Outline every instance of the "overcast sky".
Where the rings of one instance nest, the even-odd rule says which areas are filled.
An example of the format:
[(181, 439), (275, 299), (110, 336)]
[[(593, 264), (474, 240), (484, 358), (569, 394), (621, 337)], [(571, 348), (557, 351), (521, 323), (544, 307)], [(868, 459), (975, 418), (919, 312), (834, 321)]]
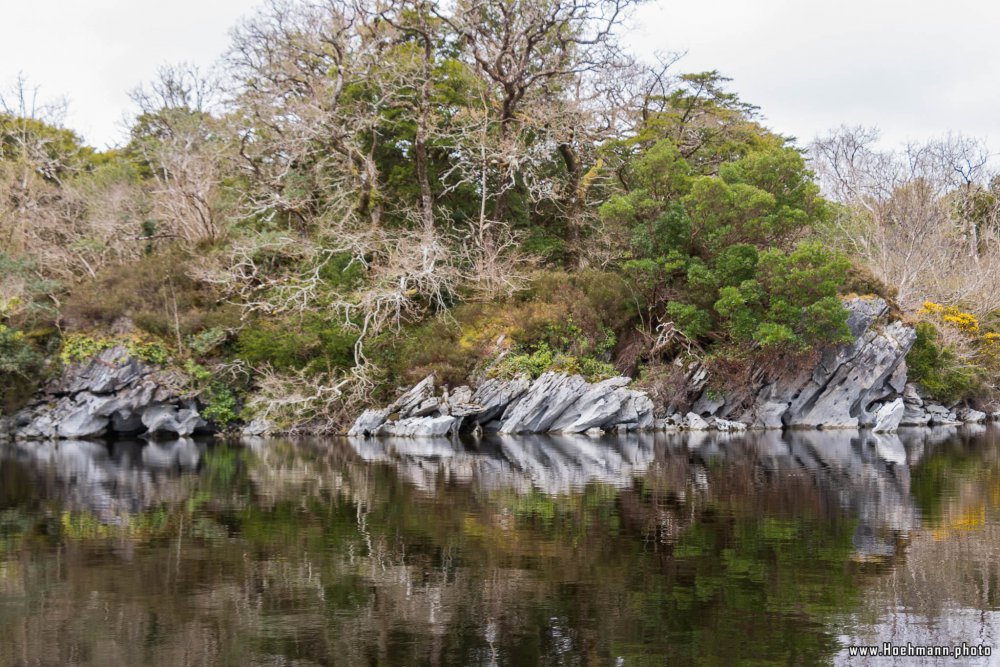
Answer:
[[(748, 101), (760, 106), (770, 127), (804, 141), (842, 123), (879, 126), (887, 143), (925, 139), (953, 131), (988, 139), (993, 150), (1000, 151), (1000, 83), (994, 71), (1000, 63), (1000, 4), (978, 0), (927, 1), (847, 0), (819, 3), (796, 0), (655, 0), (638, 10), (624, 39), (637, 54), (650, 55), (658, 50), (687, 52), (676, 71), (718, 70), (733, 79), (732, 88)], [(99, 148), (122, 141), (122, 118), (130, 109), (127, 90), (153, 77), (159, 65), (184, 61), (208, 66), (227, 48), (229, 28), (260, 4), (257, 0), (7, 0), (0, 9), (5, 27), (0, 42), (0, 83), (6, 89), (22, 71), (46, 98), (65, 96), (70, 103), (66, 124)]]

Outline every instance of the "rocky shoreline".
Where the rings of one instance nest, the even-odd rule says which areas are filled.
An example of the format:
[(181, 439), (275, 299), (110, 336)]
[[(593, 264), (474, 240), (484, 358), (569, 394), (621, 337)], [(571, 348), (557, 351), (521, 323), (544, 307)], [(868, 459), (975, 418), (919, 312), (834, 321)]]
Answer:
[[(966, 405), (946, 406), (929, 401), (914, 384), (907, 383), (906, 357), (915, 339), (915, 330), (901, 321), (891, 321), (885, 300), (857, 298), (845, 302), (853, 342), (819, 351), (803, 362), (801, 358), (752, 370), (748, 381), (720, 391), (711, 385), (708, 371), (697, 359), (680, 366), (685, 382), (669, 405), (659, 406), (624, 375), (590, 383), (581, 376), (549, 371), (537, 377), (487, 378), (475, 387), (439, 388), (431, 374), (384, 408), (363, 411), (348, 432), (349, 436), (444, 437), (465, 433), (497, 432), (501, 434), (580, 433), (596, 435), (611, 431), (740, 431), (750, 429), (865, 429), (888, 433), (905, 426), (954, 425), (1000, 419), (1000, 412), (989, 414)], [(98, 438), (106, 436), (183, 437), (214, 432), (182, 373), (160, 369), (131, 356), (126, 348), (119, 346), (102, 351), (88, 362), (71, 364), (25, 408), (0, 423), (0, 435), (26, 440)], [(256, 419), (243, 427), (243, 434), (261, 435), (273, 431), (273, 426)]]
[(696, 360), (685, 367), (685, 386), (674, 401), (658, 413), (646, 393), (629, 387), (631, 379), (619, 376), (591, 384), (579, 376), (548, 372), (533, 381), (526, 377), (486, 380), (474, 390), (466, 386), (436, 395), (433, 375), (426, 378), (383, 409), (363, 412), (348, 433), (353, 436), (430, 437), (485, 430), (506, 434), (533, 433), (601, 433), (607, 431), (665, 430), (730, 431), (753, 429), (870, 429), (876, 432), (893, 432), (901, 426), (952, 425), (987, 421), (987, 413), (967, 407), (952, 408), (924, 400), (915, 384), (907, 384), (906, 356), (917, 337), (913, 328), (899, 321), (890, 321), (888, 304), (880, 298), (856, 298), (845, 302), (853, 343), (823, 349), (811, 364), (795, 363), (754, 372), (749, 383), (719, 392), (709, 387), (709, 373)]
[(97, 438), (110, 435), (121, 436), (142, 435), (150, 437), (185, 437), (197, 434), (211, 434), (215, 429), (200, 415), (198, 401), (185, 393), (186, 379), (179, 373), (159, 369), (132, 356), (125, 347), (117, 346), (102, 351), (88, 361), (69, 364), (58, 378), (41, 390), (31, 403), (0, 424), (0, 431), (17, 439), (39, 440)]

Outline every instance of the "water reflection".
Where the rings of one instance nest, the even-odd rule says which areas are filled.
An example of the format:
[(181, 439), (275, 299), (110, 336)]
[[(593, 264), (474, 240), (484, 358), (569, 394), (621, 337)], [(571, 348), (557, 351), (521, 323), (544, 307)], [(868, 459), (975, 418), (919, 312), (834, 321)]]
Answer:
[(1000, 590), (1000, 461), (995, 430), (911, 429), (897, 435), (819, 431), (724, 434), (490, 437), (478, 440), (351, 439), (295, 442), (254, 440), (237, 447), (182, 439), (170, 442), (60, 443), (4, 446), (0, 451), (0, 638), (0, 664), (662, 664), (807, 664), (848, 660), (844, 644), (943, 640), (993, 643)]

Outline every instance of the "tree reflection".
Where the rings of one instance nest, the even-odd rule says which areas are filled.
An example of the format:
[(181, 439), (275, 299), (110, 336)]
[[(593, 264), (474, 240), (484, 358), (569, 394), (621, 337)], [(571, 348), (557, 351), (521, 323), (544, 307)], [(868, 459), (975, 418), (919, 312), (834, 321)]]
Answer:
[(827, 660), (838, 651), (843, 619), (858, 624), (894, 604), (924, 615), (942, 614), (948, 603), (992, 610), (997, 595), (996, 534), (1000, 471), (993, 435), (921, 430), (892, 437), (854, 432), (799, 432), (726, 435), (489, 438), (473, 442), (400, 440), (257, 441), (238, 446), (197, 442), (11, 445), (0, 456), (0, 628), (0, 663), (85, 664), (552, 664), (773, 663), (804, 664)]

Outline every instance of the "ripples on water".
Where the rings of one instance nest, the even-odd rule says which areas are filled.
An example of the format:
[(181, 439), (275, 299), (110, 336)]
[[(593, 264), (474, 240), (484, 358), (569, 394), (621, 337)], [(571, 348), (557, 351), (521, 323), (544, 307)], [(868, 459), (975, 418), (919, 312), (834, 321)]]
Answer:
[(892, 436), (839, 432), (663, 435), (495, 437), (475, 442), (396, 440), (252, 441), (238, 446), (180, 441), (9, 445), (0, 447), (0, 665), (434, 665), (853, 664), (844, 647), (853, 644), (996, 644), (1000, 598), (1000, 431), (982, 428), (908, 430)]

